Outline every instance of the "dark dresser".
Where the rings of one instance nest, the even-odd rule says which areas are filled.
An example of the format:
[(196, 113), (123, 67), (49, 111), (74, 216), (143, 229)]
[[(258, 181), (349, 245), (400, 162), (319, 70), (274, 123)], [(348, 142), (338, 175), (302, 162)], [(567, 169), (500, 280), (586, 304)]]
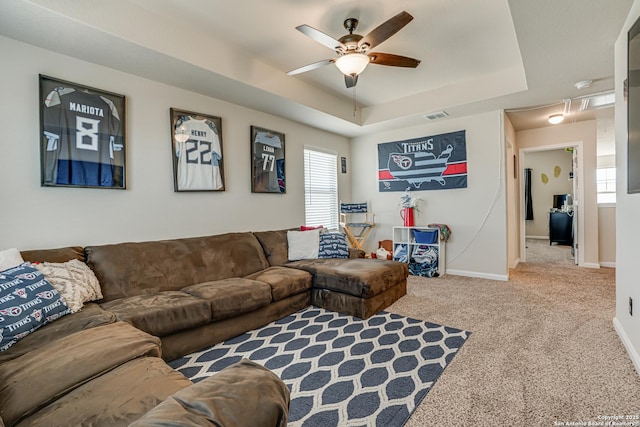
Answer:
[(573, 246), (573, 231), (572, 227), (573, 221), (573, 216), (566, 212), (557, 212), (549, 212), (549, 236), (550, 244), (557, 243), (561, 245), (566, 245)]

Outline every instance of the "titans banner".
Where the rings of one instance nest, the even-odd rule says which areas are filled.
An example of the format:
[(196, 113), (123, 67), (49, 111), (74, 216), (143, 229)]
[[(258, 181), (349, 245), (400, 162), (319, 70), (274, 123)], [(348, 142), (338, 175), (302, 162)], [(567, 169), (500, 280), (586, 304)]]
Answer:
[(402, 191), (409, 189), (416, 191), (450, 189), (467, 187), (467, 164), (465, 130), (450, 133), (394, 142), (378, 144), (378, 169), (379, 191), (383, 192)]

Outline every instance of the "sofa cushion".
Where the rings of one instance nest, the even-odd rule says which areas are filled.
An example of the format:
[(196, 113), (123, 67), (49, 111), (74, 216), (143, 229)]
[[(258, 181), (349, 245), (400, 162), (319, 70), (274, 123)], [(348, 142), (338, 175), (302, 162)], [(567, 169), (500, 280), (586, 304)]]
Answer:
[(184, 288), (183, 291), (195, 296), (209, 301), (211, 308), (211, 320), (215, 321), (233, 317), (249, 312), (268, 305), (271, 301), (271, 287), (266, 283), (243, 278), (231, 278), (227, 279), (202, 283)]
[[(288, 249), (287, 230), (280, 230), (276, 231), (269, 231), (253, 232), (253, 233), (259, 241), (263, 249), (270, 266), (281, 266), (290, 262), (288, 256)], [(365, 251), (349, 247), (348, 250), (349, 254), (349, 258), (365, 258)]]
[(160, 357), (160, 340), (124, 322), (118, 322), (77, 332), (41, 347), (38, 351), (32, 351), (12, 360), (0, 364), (0, 414), (6, 425), (14, 425), (22, 418), (28, 416), (86, 382), (112, 369), (138, 357), (147, 356)]
[(21, 251), (21, 254), (25, 261), (32, 262), (47, 262), (60, 263), (75, 259), (85, 262), (84, 249), (80, 246), (75, 246), (71, 247), (66, 247), (53, 249), (33, 250)]
[(80, 310), (85, 302), (93, 301), (102, 299), (100, 284), (92, 271), (84, 262), (75, 259), (60, 263), (54, 263), (46, 262), (35, 264), (35, 266), (45, 277), (61, 295), (73, 313)]
[(4, 351), (32, 332), (44, 325), (70, 313), (70, 309), (54, 288), (35, 267), (28, 263), (17, 266), (0, 272), (0, 352)]
[(186, 355), (253, 330), (285, 317), (310, 305), (310, 292), (303, 292), (279, 301), (275, 301), (264, 307), (241, 315), (211, 323), (198, 328), (184, 331), (161, 338), (162, 343), (163, 360), (171, 361)]
[(271, 295), (272, 301), (278, 301), (288, 297), (311, 289), (312, 283), (312, 278), (310, 273), (302, 270), (276, 266), (253, 274), (245, 278), (267, 283), (271, 286)]
[(333, 259), (301, 260), (286, 264), (287, 267), (296, 268), (310, 272), (313, 276), (313, 287), (332, 290), (363, 298), (369, 298), (378, 294), (405, 280), (409, 274), (407, 264), (393, 261), (370, 259), (350, 258), (348, 259)]
[(288, 255), (288, 249), (287, 230), (279, 230), (277, 231), (269, 231), (253, 232), (260, 243), (263, 249), (270, 266), (280, 266), (289, 262)]
[(289, 260), (314, 259), (318, 259), (320, 233), (318, 229), (303, 231), (287, 231), (288, 251), (288, 256)]
[(0, 271), (8, 269), (15, 267), (24, 263), (24, 260), (21, 255), (19, 251), (15, 248), (12, 248), (0, 251)]
[(161, 359), (153, 357), (145, 357), (130, 361), (84, 384), (20, 422), (19, 427), (55, 426), (59, 425), (74, 426), (86, 425), (111, 427), (126, 426), (139, 418), (168, 397), (193, 384), (179, 372), (172, 369)]
[(134, 326), (150, 334), (161, 337), (176, 332), (201, 326), (210, 322), (211, 318), (210, 303), (203, 299), (195, 297), (187, 293), (178, 291), (166, 291), (154, 294), (141, 295), (120, 299), (102, 304), (103, 308), (114, 313), (118, 320), (129, 322)]
[(6, 351), (0, 353), (0, 363), (16, 358), (28, 352), (33, 351), (47, 344), (79, 331), (110, 323), (114, 323), (116, 319), (115, 315), (110, 312), (104, 310), (98, 305), (94, 303), (89, 303), (84, 306), (81, 311), (63, 317), (38, 329), (12, 346)]
[(214, 375), (178, 392), (135, 422), (130, 427), (157, 427), (173, 425), (186, 426), (265, 427), (287, 427), (290, 393), (283, 381), (266, 368), (245, 358)]
[(179, 290), (184, 287), (215, 280), (245, 276), (261, 270), (269, 266), (261, 246), (254, 234), (246, 232), (173, 240), (118, 244), (86, 247), (87, 263), (94, 271), (102, 287), (104, 302), (131, 296), (155, 293), (168, 290)]

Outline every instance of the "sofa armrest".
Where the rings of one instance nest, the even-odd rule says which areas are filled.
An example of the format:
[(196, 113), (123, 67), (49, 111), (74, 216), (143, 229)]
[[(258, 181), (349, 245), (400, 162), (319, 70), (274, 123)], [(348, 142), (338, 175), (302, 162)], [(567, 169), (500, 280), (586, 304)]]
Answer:
[(34, 250), (21, 251), (21, 255), (25, 261), (34, 262), (42, 262), (61, 263), (76, 259), (84, 262), (86, 261), (83, 247), (79, 246), (74, 246), (72, 247), (66, 247), (54, 249)]
[(160, 357), (160, 339), (143, 332), (124, 322), (117, 322), (80, 331), (50, 343), (14, 359), (0, 364), (0, 416), (7, 425), (11, 426), (17, 424), (21, 418), (28, 416), (81, 385), (102, 374), (135, 358), (147, 356)]
[(290, 393), (281, 379), (268, 369), (247, 359), (243, 359), (214, 375), (176, 393), (150, 411), (140, 419), (130, 425), (130, 427), (158, 427), (170, 425), (191, 426), (208, 426), (212, 425), (230, 427), (287, 427)]
[(349, 252), (349, 258), (365, 258), (365, 251), (358, 249), (350, 247), (348, 248)]

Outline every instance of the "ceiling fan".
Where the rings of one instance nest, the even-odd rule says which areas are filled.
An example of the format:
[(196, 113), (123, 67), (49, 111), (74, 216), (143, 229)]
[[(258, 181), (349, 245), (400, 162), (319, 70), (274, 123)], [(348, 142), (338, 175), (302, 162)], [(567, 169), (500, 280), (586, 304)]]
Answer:
[(289, 71), (287, 75), (293, 75), (313, 70), (329, 64), (335, 64), (345, 76), (346, 88), (355, 87), (359, 75), (369, 63), (374, 64), (401, 67), (416, 68), (422, 61), (412, 58), (393, 54), (378, 52), (370, 52), (371, 49), (385, 41), (409, 23), (413, 18), (409, 13), (403, 11), (380, 25), (364, 36), (354, 34), (359, 22), (356, 18), (349, 18), (344, 21), (344, 27), (350, 33), (337, 40), (330, 36), (308, 25), (299, 25), (296, 29), (321, 44), (335, 51), (339, 57), (317, 62)]

